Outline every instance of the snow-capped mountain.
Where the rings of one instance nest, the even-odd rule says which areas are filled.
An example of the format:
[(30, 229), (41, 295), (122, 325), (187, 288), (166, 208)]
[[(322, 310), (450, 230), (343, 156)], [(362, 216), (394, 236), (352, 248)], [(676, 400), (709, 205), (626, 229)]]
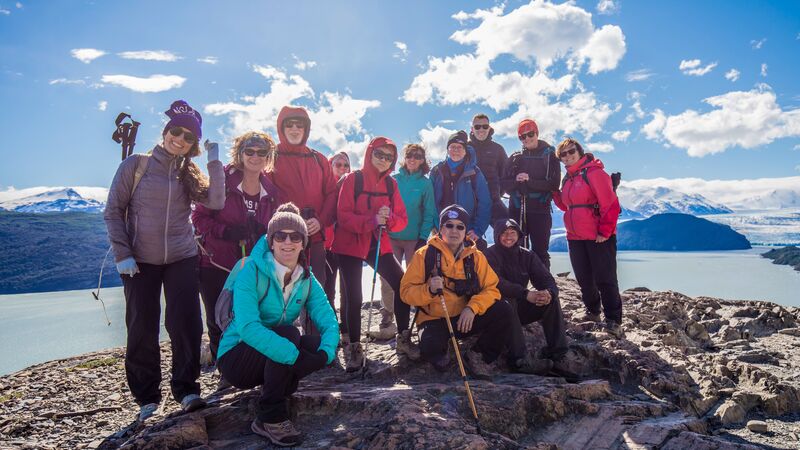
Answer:
[(89, 187), (36, 187), (17, 190), (13, 188), (0, 192), (0, 210), (7, 210), (19, 212), (40, 213), (78, 211), (98, 213), (103, 211), (108, 192), (107, 188)]
[(725, 205), (711, 201), (700, 194), (687, 194), (662, 186), (635, 188), (622, 184), (617, 191), (622, 206), (645, 217), (649, 217), (656, 214), (671, 213), (681, 213), (695, 215), (726, 214), (734, 212)]

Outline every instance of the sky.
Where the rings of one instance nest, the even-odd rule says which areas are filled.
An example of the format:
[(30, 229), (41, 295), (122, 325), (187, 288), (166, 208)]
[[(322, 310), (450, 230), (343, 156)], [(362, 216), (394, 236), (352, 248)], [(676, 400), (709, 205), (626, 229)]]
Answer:
[(119, 146), (111, 140), (116, 115), (124, 110), (142, 123), (135, 150), (143, 153), (159, 142), (167, 108), (174, 99), (185, 99), (203, 115), (203, 135), (227, 149), (233, 137), (252, 129), (264, 130), (274, 136), (277, 112), (286, 104), (303, 105), (312, 116), (310, 145), (326, 154), (345, 149), (358, 159), (372, 136), (386, 135), (399, 143), (424, 142), (434, 162), (443, 156), (448, 134), (468, 127), (474, 113), (489, 114), (498, 140), (510, 154), (520, 148), (515, 129), (522, 118), (536, 119), (543, 139), (555, 144), (566, 136), (575, 137), (626, 180), (698, 178), (708, 180), (733, 180), (800, 176), (800, 2), (592, 0), (561, 3), (545, 1), (472, 2), (304, 1), (158, 2), (0, 1), (0, 189), (63, 185), (108, 186), (120, 161)]

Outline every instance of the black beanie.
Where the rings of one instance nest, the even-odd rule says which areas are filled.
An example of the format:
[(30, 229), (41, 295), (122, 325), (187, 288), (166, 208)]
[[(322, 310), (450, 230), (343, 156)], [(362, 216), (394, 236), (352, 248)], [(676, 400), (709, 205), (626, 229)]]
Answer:
[(448, 148), (451, 143), (457, 143), (461, 144), (464, 148), (465, 151), (467, 148), (468, 137), (465, 131), (459, 130), (450, 136), (447, 142)]
[(446, 222), (452, 219), (458, 220), (464, 223), (465, 226), (469, 226), (470, 222), (470, 216), (468, 212), (462, 207), (456, 204), (454, 204), (447, 207), (442, 210), (439, 216), (439, 230), (443, 227)]

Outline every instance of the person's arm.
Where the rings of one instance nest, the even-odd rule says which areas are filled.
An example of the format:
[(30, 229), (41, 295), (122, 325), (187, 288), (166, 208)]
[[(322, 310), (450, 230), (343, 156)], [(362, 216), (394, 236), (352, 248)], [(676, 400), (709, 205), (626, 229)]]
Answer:
[(491, 210), (492, 204), (490, 192), (488, 188), (488, 184), (482, 172), (478, 169), (476, 169), (477, 194), (478, 200), (477, 211), (475, 219), (473, 222), (475, 233), (481, 238), (488, 228), (491, 216)]
[(425, 307), (435, 302), (438, 302), (438, 297), (431, 293), (428, 286), (424, 259), (427, 246), (416, 251), (411, 260), (401, 281), (400, 290), (400, 297), (403, 302), (412, 306)]
[(606, 238), (610, 237), (616, 225), (621, 209), (618, 198), (613, 189), (611, 178), (603, 169), (595, 169), (587, 171), (587, 177), (589, 180), (589, 185), (596, 197), (599, 208), (599, 212), (600, 216), (598, 224), (598, 234)]
[(516, 155), (512, 155), (506, 162), (500, 184), (503, 191), (510, 194), (518, 191), (520, 186), (516, 180), (517, 171), (516, 168)]
[(312, 273), (307, 281), (311, 283), (309, 295), (306, 306), (312, 321), (320, 333), (320, 337), (321, 341), (318, 350), (323, 350), (328, 356), (326, 364), (330, 364), (336, 356), (336, 351), (339, 341), (339, 328), (336, 316), (329, 302), (324, 290)]
[[(524, 300), (527, 294), (527, 287), (511, 281), (504, 277), (503, 271), (501, 270), (502, 264), (495, 252), (490, 249), (490, 250), (485, 253), (489, 266), (494, 270), (498, 278), (498, 282), (497, 287), (503, 298), (511, 298)], [(502, 245), (497, 243), (494, 245)]]
[(219, 210), (223, 208), (225, 203), (225, 175), (223, 165), (219, 159), (219, 153), (218, 144), (206, 140), (205, 145), (208, 160), (207, 167), (210, 180), (206, 201), (194, 203), (201, 203), (211, 210)]
[(419, 232), (419, 239), (427, 241), (428, 238), (437, 221), (438, 212), (437, 212), (432, 181), (426, 178), (425, 189), (422, 196), (423, 210), (423, 214), (421, 228)]
[(498, 195), (501, 198), (504, 192), (504, 188), (502, 180), (505, 175), (505, 167), (507, 166), (509, 158), (508, 157), (503, 146), (497, 143), (499, 153), (496, 171), (497, 171)]
[(497, 275), (489, 265), (484, 254), (478, 251), (474, 253), (474, 258), (475, 268), (481, 287), (481, 291), (470, 298), (466, 306), (470, 308), (476, 315), (483, 315), (495, 302), (500, 299), (500, 292), (497, 287), (498, 281)]
[(404, 230), (408, 223), (408, 217), (404, 202), (400, 193), (399, 188), (395, 180), (390, 180), (394, 185), (394, 190), (391, 202), (392, 210), (390, 215), (386, 222), (387, 230), (391, 232), (396, 232)]
[(146, 155), (135, 155), (124, 160), (119, 166), (109, 189), (106, 206), (103, 214), (107, 229), (109, 239), (114, 255), (115, 263), (132, 257), (132, 251), (125, 221), (125, 215), (130, 203), (135, 172), (138, 162), (138, 158), (146, 158)]
[(550, 152), (549, 156), (545, 162), (547, 166), (547, 172), (546, 179), (529, 179), (525, 184), (526, 188), (531, 192), (537, 192), (548, 193), (559, 189), (561, 178), (560, 163), (554, 152)]
[(366, 214), (355, 213), (354, 191), (355, 185), (355, 174), (351, 172), (344, 179), (338, 199), (337, 218), (337, 225), (350, 232), (360, 234), (368, 233), (374, 230), (378, 227), (374, 214), (370, 212)]
[(562, 198), (562, 192), (558, 190), (551, 192), (553, 199), (554, 202), (559, 209), (565, 212), (568, 210), (567, 206), (564, 202)]
[(324, 199), (322, 209), (319, 213), (319, 219), (322, 229), (335, 223), (337, 218), (337, 210), (338, 195), (337, 180), (334, 175), (329, 160), (320, 154), (316, 155), (323, 162), (319, 165), (322, 167), (322, 178)]
[(214, 212), (201, 204), (195, 204), (195, 208), (191, 215), (192, 222), (198, 234), (203, 235), (209, 235), (218, 238), (222, 238), (225, 229), (225, 225), (217, 220)]

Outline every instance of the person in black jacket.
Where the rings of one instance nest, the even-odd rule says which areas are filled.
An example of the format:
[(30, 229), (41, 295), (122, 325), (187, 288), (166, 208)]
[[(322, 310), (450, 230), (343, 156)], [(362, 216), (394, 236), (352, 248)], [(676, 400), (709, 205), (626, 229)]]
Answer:
[(491, 217), (491, 223), (508, 217), (508, 210), (501, 199), (503, 192), (499, 182), (503, 176), (508, 157), (503, 146), (491, 139), (495, 131), (490, 125), (489, 117), (482, 113), (474, 116), (468, 144), (476, 150), (478, 167), (483, 173), (488, 184), (492, 202)]
[[(520, 246), (521, 228), (512, 218), (496, 222), (493, 227), (494, 231), (495, 244), (488, 248), (486, 255), (489, 264), (499, 277), (498, 287), (503, 299), (511, 304), (514, 315), (509, 346), (509, 364), (513, 371), (529, 373), (547, 373), (553, 366), (553, 361), (560, 361), (568, 351), (565, 330), (565, 324), (558, 296), (558, 289), (554, 279), (535, 253)], [(538, 360), (530, 357), (525, 348), (522, 326), (540, 320), (547, 343), (544, 353), (546, 359)], [(533, 290), (528, 289), (529, 281), (533, 286)]]
[[(560, 189), (561, 173), (559, 161), (555, 154), (555, 149), (548, 143), (539, 139), (539, 130), (536, 122), (530, 119), (523, 119), (518, 126), (518, 134), (523, 146), (523, 150), (510, 155), (501, 183), (502, 188), (510, 194), (509, 209), (509, 216), (517, 220), (524, 234), (530, 241), (530, 247), (539, 257), (546, 267), (550, 269), (549, 243), (552, 224), (551, 206), (552, 200), (552, 193)], [(527, 214), (520, 214), (524, 210)]]

